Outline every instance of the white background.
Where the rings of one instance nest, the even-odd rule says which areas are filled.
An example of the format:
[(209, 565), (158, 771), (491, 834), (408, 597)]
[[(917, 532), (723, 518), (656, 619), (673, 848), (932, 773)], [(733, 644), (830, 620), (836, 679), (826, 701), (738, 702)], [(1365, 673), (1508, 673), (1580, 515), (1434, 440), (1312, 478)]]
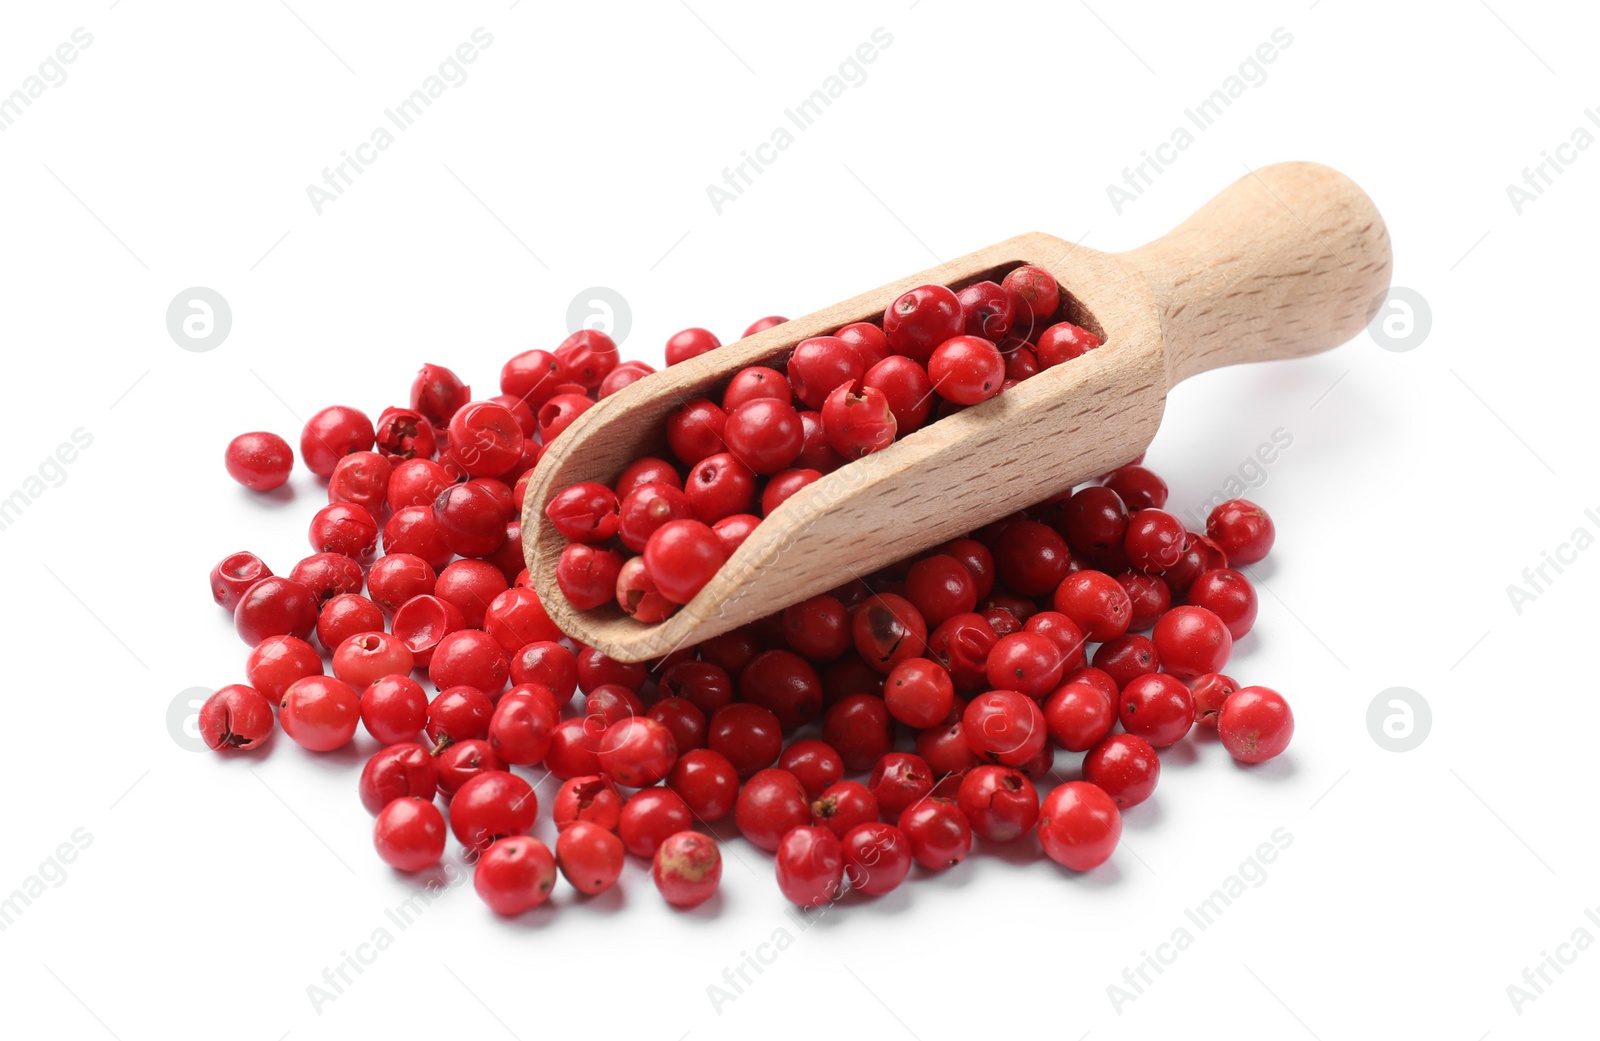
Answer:
[[(1593, 519), (1593, 259), (1600, 149), (1586, 151), (1519, 215), (1505, 191), (1600, 106), (1590, 50), (1596, 27), (1573, 4), (1239, 3), (1050, 3), (653, 4), (164, 3), (8, 5), (0, 35), (0, 94), (14, 90), (80, 25), (94, 41), (0, 136), (0, 321), (12, 440), (0, 481), (8, 496), (78, 427), (94, 441), (0, 537), (5, 577), (7, 804), (0, 846), (0, 897), (45, 869), (56, 881), (0, 933), (0, 1004), (16, 1036), (313, 1038), (385, 1033), (666, 1038), (856, 1035), (929, 1039), (1016, 1030), (1056, 1038), (1183, 1036), (1541, 1038), (1592, 1033), (1600, 951), (1559, 948), (1574, 961), (1535, 1000), (1515, 1006), (1506, 988), (1581, 928), (1600, 939), (1588, 740), (1600, 719), (1588, 670), (1600, 554), (1584, 553), (1518, 614), (1506, 588)], [(1169, 751), (1157, 797), (1128, 814), (1124, 845), (1105, 869), (1077, 878), (1029, 856), (982, 856), (872, 904), (847, 903), (804, 930), (786, 916), (767, 858), (733, 840), (719, 901), (692, 915), (668, 912), (636, 863), (613, 895), (581, 902), (564, 883), (547, 910), (497, 921), (466, 887), (448, 893), (319, 1012), (307, 992), (414, 890), (373, 855), (354, 777), (372, 744), (318, 758), (279, 737), (268, 756), (228, 759), (187, 751), (168, 734), (167, 708), (183, 689), (241, 681), (245, 649), (206, 592), (210, 564), (248, 546), (281, 573), (307, 551), (303, 527), (324, 493), (300, 470), (291, 496), (263, 502), (226, 479), (221, 449), (237, 431), (274, 428), (296, 441), (300, 418), (334, 401), (377, 410), (402, 400), (420, 362), (448, 363), (485, 391), (511, 352), (558, 342), (580, 290), (610, 286), (631, 306), (625, 354), (658, 363), (666, 334), (699, 323), (730, 339), (760, 314), (797, 315), (1027, 229), (1121, 250), (1158, 235), (1252, 166), (1314, 158), (1350, 173), (1381, 206), (1395, 245), (1395, 281), (1426, 298), (1432, 324), (1399, 353), (1363, 337), (1312, 360), (1210, 374), (1176, 390), (1149, 462), (1169, 479), (1178, 511), (1212, 494), (1277, 427), (1294, 438), (1252, 493), (1279, 522), (1258, 625), (1228, 671), (1286, 692), (1299, 718), (1291, 752), (1267, 768), (1236, 769), (1214, 742)], [(481, 25), (494, 44), (339, 200), (316, 215), (305, 191)], [(879, 27), (894, 39), (855, 85), (719, 216), (705, 192)], [(1105, 192), (1281, 26), (1294, 37), (1266, 74), (1119, 216)], [(207, 354), (181, 350), (165, 330), (167, 303), (189, 286), (213, 287), (232, 304), (232, 333)], [(1368, 732), (1368, 704), (1400, 685), (1431, 706), (1432, 730), (1412, 752), (1385, 751)], [(1208, 930), (1184, 918), (1281, 827), (1293, 842)], [(1136, 1000), (1115, 1007), (1106, 988), (1186, 923), (1195, 939)], [(736, 1000), (715, 1009), (706, 988), (783, 927), (794, 940)], [(78, 828), (93, 839), (62, 872), (44, 865)]]

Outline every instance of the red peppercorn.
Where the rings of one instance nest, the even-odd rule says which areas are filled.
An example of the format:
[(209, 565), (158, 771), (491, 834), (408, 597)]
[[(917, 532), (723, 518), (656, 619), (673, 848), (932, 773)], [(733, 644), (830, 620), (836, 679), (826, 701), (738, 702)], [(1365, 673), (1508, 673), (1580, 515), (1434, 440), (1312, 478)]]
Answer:
[(403, 798), (416, 798), (431, 801), (436, 793), (438, 772), (437, 762), (422, 745), (407, 742), (389, 745), (372, 756), (364, 766), (358, 785), (362, 806), (375, 816), (390, 802)]
[(898, 663), (887, 677), (884, 690), (885, 705), (891, 716), (908, 726), (919, 729), (937, 725), (948, 716), (954, 703), (954, 689), (949, 673), (934, 661), (924, 658), (909, 658)]
[(1073, 551), (1083, 556), (1101, 557), (1122, 546), (1126, 535), (1129, 518), (1127, 507), (1113, 489), (1090, 485), (1074, 493), (1066, 503), (1061, 526), (1062, 532)]
[(801, 782), (808, 800), (815, 800), (829, 787), (843, 779), (844, 763), (838, 752), (825, 742), (814, 739), (801, 739), (793, 742), (783, 750), (777, 761), (779, 767), (791, 773)]
[(894, 441), (897, 429), (895, 418), (884, 392), (876, 387), (847, 383), (838, 387), (830, 393), (821, 410), (824, 433), (830, 446), (846, 460), (857, 459), (885, 448)]
[(1053, 595), (1054, 610), (1068, 616), (1082, 631), (1088, 640), (1102, 642), (1126, 633), (1131, 616), (1131, 602), (1126, 591), (1113, 577), (1098, 571), (1087, 570), (1071, 573), (1065, 577)]
[(784, 897), (802, 908), (819, 907), (837, 898), (843, 890), (844, 857), (842, 844), (835, 833), (823, 827), (801, 826), (793, 829), (784, 836), (776, 851), (777, 884)]
[(298, 744), (311, 751), (326, 752), (341, 748), (351, 741), (359, 721), (359, 697), (349, 685), (333, 677), (318, 675), (302, 678), (289, 685), (280, 702), (280, 721), (286, 734)]
[(552, 803), (552, 818), (558, 830), (564, 830), (576, 822), (590, 823), (615, 832), (620, 820), (623, 800), (615, 785), (608, 779), (595, 775), (568, 778), (560, 787)]
[(986, 675), (992, 688), (1017, 691), (1034, 700), (1041, 700), (1059, 685), (1064, 671), (1065, 661), (1058, 645), (1047, 636), (1023, 631), (999, 639), (986, 660)]
[(502, 648), (492, 636), (479, 630), (461, 629), (446, 634), (439, 641), (431, 656), (427, 667), (430, 680), (440, 689), (461, 685), (471, 686), (493, 698), (505, 688), (509, 675), (509, 666)]
[(431, 506), (441, 537), (450, 550), (463, 556), (482, 557), (493, 554), (505, 541), (505, 525), (510, 517), (490, 489), (473, 483), (451, 485), (440, 493)]
[(426, 363), (418, 373), (412, 385), (409, 398), (410, 408), (424, 416), (434, 428), (441, 429), (446, 427), (457, 409), (466, 404), (471, 399), (471, 391), (449, 368)]
[(380, 678), (365, 688), (359, 699), (360, 718), (365, 729), (377, 739), (387, 744), (397, 744), (412, 741), (422, 730), (426, 722), (428, 703), (422, 687), (408, 676), (392, 675)]
[(1121, 815), (1111, 797), (1095, 785), (1082, 781), (1074, 781), (1057, 786), (1044, 800), (1038, 825), (1041, 844), (1050, 859), (1074, 871), (1089, 871), (1108, 860), (1120, 838), (1122, 827)]
[(1043, 635), (1055, 644), (1061, 656), (1063, 674), (1085, 665), (1085, 637), (1081, 630), (1068, 616), (1056, 611), (1041, 611), (1033, 614), (1025, 622), (1023, 632)]
[(869, 322), (858, 322), (843, 326), (834, 333), (836, 337), (855, 347), (862, 359), (864, 366), (868, 369), (890, 356), (892, 352), (885, 334), (879, 326)]
[(546, 507), (546, 514), (559, 534), (568, 540), (592, 544), (602, 544), (617, 533), (619, 524), (619, 502), (615, 493), (604, 485), (593, 482), (583, 482), (567, 487), (557, 494)]
[(1131, 514), (1123, 547), (1129, 563), (1135, 569), (1148, 573), (1159, 573), (1177, 564), (1182, 556), (1186, 533), (1178, 519), (1162, 510), (1146, 509)]
[(339, 595), (359, 592), (362, 582), (361, 565), (351, 558), (341, 553), (324, 553), (314, 554), (298, 562), (290, 571), (289, 578), (309, 589), (312, 593), (315, 604), (320, 605)]
[(1293, 715), (1285, 699), (1277, 692), (1266, 687), (1253, 686), (1240, 689), (1226, 699), (1218, 716), (1218, 731), (1224, 746), (1235, 760), (1249, 764), (1260, 763), (1279, 755), (1286, 749), (1293, 735), (1294, 727)]
[(1203, 572), (1190, 584), (1186, 596), (1191, 605), (1209, 610), (1223, 621), (1234, 641), (1240, 639), (1253, 627), (1258, 611), (1258, 601), (1252, 585), (1242, 573), (1229, 568), (1219, 568)]
[(616, 343), (608, 334), (598, 329), (584, 328), (570, 334), (553, 352), (561, 366), (563, 378), (591, 391), (599, 387), (604, 378), (618, 365), (620, 356)]
[(880, 896), (898, 887), (908, 875), (912, 862), (911, 844), (905, 833), (893, 825), (876, 822), (869, 822), (858, 825), (845, 834), (842, 843), (846, 885), (868, 896)]
[(748, 780), (737, 798), (735, 809), (735, 819), (740, 831), (751, 843), (768, 852), (776, 852), (783, 837), (794, 828), (810, 824), (812, 817), (810, 804), (798, 779), (787, 771), (775, 767), (759, 771)]
[(1128, 627), (1129, 631), (1150, 629), (1171, 606), (1171, 592), (1163, 577), (1130, 570), (1117, 575), (1117, 579), (1129, 596), (1131, 611)]
[(934, 786), (934, 772), (928, 761), (914, 753), (888, 752), (880, 757), (873, 767), (867, 786), (884, 815), (896, 819), (909, 807), (927, 796)]
[(460, 611), (454, 605), (435, 596), (427, 595), (415, 597), (405, 602), (396, 612), (392, 621), (391, 630), (412, 651), (416, 668), (427, 668), (437, 647), (446, 635), (464, 628), (465, 622)]
[(1100, 346), (1101, 340), (1091, 332), (1068, 322), (1060, 322), (1047, 328), (1039, 335), (1036, 352), (1039, 363), (1043, 368), (1050, 368), (1080, 356)]
[(433, 802), (419, 798), (403, 798), (392, 801), (383, 807), (374, 826), (374, 844), (381, 859), (395, 869), (410, 872), (420, 871), (439, 863), (445, 847), (446, 831), (443, 816)]
[[(428, 595), (434, 593), (437, 576), (433, 568), (419, 556), (407, 553), (391, 553), (379, 559), (368, 571), (367, 582), (372, 600), (367, 603), (380, 611), (377, 624), (368, 629), (382, 629), (382, 613), (392, 614), (402, 604), (416, 596)], [(324, 615), (332, 604), (332, 600), (322, 608)], [(323, 624), (319, 615), (319, 635)]]
[(665, 838), (656, 851), (652, 863), (652, 877), (664, 900), (673, 907), (686, 908), (697, 906), (715, 894), (721, 877), (722, 863), (718, 847), (711, 838), (692, 831), (681, 831)]
[(644, 550), (645, 564), (662, 595), (674, 603), (688, 604), (719, 570), (726, 559), (720, 540), (708, 525), (696, 520), (679, 519), (670, 521), (651, 534)]
[(1153, 633), (1154, 644), (1162, 666), (1168, 672), (1181, 679), (1191, 679), (1206, 673), (1216, 672), (1226, 665), (1232, 649), (1232, 638), (1227, 627), (1217, 615), (1203, 607), (1181, 606), (1168, 611), (1155, 626)]
[(540, 407), (536, 414), (539, 438), (544, 445), (548, 446), (566, 430), (579, 416), (593, 406), (594, 402), (584, 394), (565, 392), (555, 394)]
[(935, 401), (933, 380), (922, 365), (908, 357), (895, 355), (883, 359), (869, 369), (861, 379), (863, 387), (877, 390), (882, 394), (895, 421), (896, 435), (902, 436), (920, 427), (926, 421)]
[(318, 476), (326, 478), (331, 476), (339, 460), (350, 453), (370, 450), (374, 446), (375, 432), (371, 421), (362, 411), (344, 406), (331, 406), (316, 412), (304, 426), (300, 442), (300, 455), (308, 469)]
[(648, 717), (637, 716), (622, 720), (608, 727), (602, 735), (599, 750), (600, 765), (604, 774), (621, 786), (641, 788), (656, 784), (668, 775), (679, 754), (672, 733), (662, 724)]
[(1015, 324), (1025, 329), (1039, 329), (1053, 317), (1060, 304), (1060, 289), (1056, 279), (1047, 271), (1034, 265), (1024, 265), (1009, 271), (1000, 284), (1015, 300)]
[(915, 562), (906, 574), (906, 596), (923, 617), (927, 625), (936, 627), (950, 617), (972, 611), (978, 602), (978, 583), (969, 569), (952, 555), (936, 554)]
[(411, 409), (391, 407), (381, 413), (376, 425), (375, 438), (377, 451), (393, 464), (410, 459), (429, 459), (435, 454), (436, 438), (431, 425), (419, 412)]
[(600, 381), (599, 398), (605, 399), (621, 390), (625, 390), (655, 371), (655, 366), (639, 361), (626, 361), (612, 370), (606, 378)]
[(653, 858), (661, 845), (674, 834), (687, 830), (692, 825), (692, 814), (682, 799), (670, 789), (657, 786), (639, 790), (624, 804), (619, 818), (618, 832), (629, 854), (645, 858)]
[(1216, 506), (1207, 517), (1207, 535), (1216, 542), (1229, 561), (1238, 564), (1251, 564), (1265, 558), (1274, 543), (1275, 528), (1266, 511), (1256, 504), (1244, 499), (1233, 499)]
[(1016, 316), (1016, 299), (992, 281), (981, 281), (963, 288), (957, 295), (962, 308), (965, 334), (998, 342), (1006, 338), (1010, 331)]
[(1147, 741), (1135, 735), (1125, 733), (1110, 736), (1098, 744), (1084, 757), (1083, 770), (1085, 779), (1105, 791), (1120, 809), (1125, 810), (1146, 800), (1154, 791), (1160, 775), (1160, 762), (1154, 747)]
[(474, 888), (481, 899), (497, 914), (515, 916), (539, 906), (547, 900), (556, 878), (556, 862), (549, 849), (540, 841), (525, 835), (515, 835), (496, 840), (484, 849), (474, 871)]
[(980, 694), (968, 703), (963, 713), (961, 725), (968, 744), (974, 754), (987, 761), (1009, 766), (1019, 766), (1036, 757), (1045, 746), (1049, 736), (1042, 711), (1034, 701), (1017, 691), (1000, 689)]
[(927, 647), (928, 655), (948, 671), (956, 688), (960, 690), (972, 690), (987, 684), (986, 661), (999, 636), (984, 617), (974, 613), (953, 616), (940, 624), (928, 638)]
[(707, 740), (708, 747), (730, 759), (741, 778), (748, 778), (776, 762), (782, 749), (782, 730), (779, 718), (771, 711), (756, 704), (738, 703), (719, 708), (710, 719)]
[(332, 660), (332, 670), (336, 676), (358, 690), (362, 690), (384, 677), (392, 675), (408, 675), (414, 667), (414, 656), (402, 639), (387, 633), (377, 631), (352, 635), (335, 650)]
[(1158, 671), (1162, 663), (1158, 655), (1156, 644), (1148, 638), (1134, 634), (1126, 634), (1107, 641), (1096, 650), (1093, 659), (1093, 666), (1109, 675), (1119, 688), (1125, 687), (1137, 677)]
[(733, 811), (739, 787), (739, 776), (731, 760), (721, 753), (708, 748), (689, 750), (679, 757), (666, 779), (666, 785), (681, 797), (697, 819), (708, 821), (718, 821)]
[(1194, 722), (1194, 708), (1192, 694), (1183, 682), (1168, 674), (1154, 673), (1137, 677), (1122, 690), (1119, 705), (1119, 717), (1125, 730), (1146, 740), (1156, 748), (1164, 748), (1174, 744), (1187, 734)]
[(906, 809), (899, 819), (899, 828), (906, 835), (914, 860), (927, 870), (938, 871), (956, 865), (965, 859), (971, 849), (972, 831), (966, 816), (954, 802), (943, 798), (928, 798), (919, 801)]
[(1089, 749), (1105, 738), (1118, 719), (1112, 699), (1087, 681), (1075, 680), (1064, 684), (1049, 696), (1043, 709), (1047, 727), (1053, 739), (1067, 751), (1080, 752)]
[(216, 691), (202, 705), (197, 722), (200, 735), (207, 748), (216, 751), (249, 751), (266, 745), (275, 729), (270, 700), (254, 688), (238, 684), (231, 684)]
[(539, 763), (545, 758), (560, 720), (558, 700), (554, 694), (545, 688), (528, 685), (510, 689), (495, 705), (486, 730), (486, 738), (502, 762), (515, 765), (530, 765)]
[(769, 516), (788, 499), (823, 476), (821, 472), (809, 469), (792, 469), (779, 472), (770, 478), (761, 496), (761, 508), (763, 516)]
[(211, 571), (210, 579), (213, 596), (217, 604), (230, 612), (234, 610), (246, 591), (254, 584), (264, 578), (271, 576), (271, 571), (255, 554), (242, 551), (223, 558)]
[(457, 840), (469, 849), (481, 852), (500, 839), (528, 834), (534, 823), (538, 801), (532, 787), (521, 777), (503, 770), (483, 773), (464, 783), (451, 798), (449, 816), (451, 829)]
[(754, 472), (731, 453), (719, 452), (702, 459), (693, 466), (682, 491), (690, 510), (674, 516), (692, 516), (708, 525), (731, 516), (748, 512), (756, 501), (757, 478)]
[(876, 798), (868, 787), (853, 781), (840, 781), (831, 785), (816, 799), (812, 801), (812, 815), (817, 825), (826, 828), (840, 838), (858, 824), (878, 820), (879, 808)]
[(225, 466), (230, 476), (240, 484), (254, 491), (270, 491), (280, 487), (288, 481), (293, 462), (293, 453), (287, 442), (280, 436), (267, 432), (252, 432), (239, 435), (230, 441), (225, 452)]
[(712, 333), (705, 329), (696, 327), (686, 329), (674, 334), (665, 342), (665, 359), (668, 366), (675, 365), (692, 358), (711, 351), (721, 346), (720, 340)]
[(690, 400), (668, 417), (666, 431), (668, 444), (675, 456), (684, 463), (691, 466), (707, 456), (725, 451), (723, 433), (727, 417), (723, 409), (709, 399)]
[(625, 858), (624, 844), (616, 834), (600, 826), (584, 821), (577, 821), (559, 833), (555, 853), (556, 862), (563, 876), (584, 895), (595, 895), (612, 887), (621, 875)]
[(822, 683), (814, 668), (797, 654), (783, 649), (771, 649), (753, 657), (740, 672), (739, 688), (744, 701), (771, 711), (784, 729), (793, 729), (811, 721), (821, 710), (824, 698)]
[(922, 655), (927, 646), (927, 627), (925, 621), (912, 603), (903, 597), (887, 593), (871, 597), (862, 603), (855, 612), (852, 628), (855, 647), (867, 665), (885, 676), (901, 661)]
[(947, 287), (936, 285), (924, 285), (904, 293), (889, 305), (883, 316), (883, 332), (889, 346), (895, 353), (908, 356), (925, 366), (936, 348), (945, 341), (962, 334), (965, 322), (961, 304), (956, 294)]
[(883, 698), (868, 694), (853, 694), (845, 697), (834, 703), (824, 715), (822, 739), (838, 751), (846, 767), (851, 770), (867, 770), (893, 748), (892, 720)]
[(557, 583), (564, 597), (575, 607), (582, 610), (592, 609), (612, 601), (616, 597), (618, 581), (625, 561), (617, 551), (573, 543), (564, 547), (558, 560), (556, 572)]
[(368, 511), (369, 515), (376, 516), (386, 502), (387, 488), (392, 472), (392, 465), (388, 459), (376, 452), (364, 451), (352, 453), (340, 459), (329, 480), (328, 495), (330, 503), (352, 503)]
[(981, 765), (967, 772), (960, 783), (957, 798), (958, 805), (967, 818), (974, 834), (990, 842), (1010, 842), (1022, 837), (1033, 829), (1039, 814), (1039, 797), (1033, 783), (1017, 769), (992, 765)]
[(934, 350), (928, 362), (928, 373), (936, 392), (944, 399), (963, 405), (978, 404), (1000, 393), (1005, 377), (1005, 362), (994, 344), (978, 336), (961, 335), (946, 340)]
[(593, 648), (583, 648), (578, 656), (579, 687), (586, 693), (606, 684), (616, 684), (635, 692), (641, 689), (649, 675), (650, 669), (646, 663), (629, 663), (618, 661)]
[(442, 750), (436, 749), (434, 753), (438, 761), (439, 777), (438, 781), (440, 793), (449, 799), (470, 780), (480, 774), (505, 770), (505, 766), (494, 753), (485, 740), (468, 740), (454, 743)]
[(253, 646), (272, 636), (291, 635), (303, 640), (310, 635), (315, 623), (317, 610), (312, 591), (304, 585), (291, 579), (269, 576), (253, 584), (240, 598), (234, 612), (235, 628), (242, 640)]
[(1241, 688), (1235, 680), (1221, 673), (1209, 673), (1196, 678), (1191, 684), (1191, 690), (1194, 701), (1196, 725), (1213, 729), (1217, 727), (1219, 714), (1228, 697)]
[(323, 675), (323, 664), (321, 658), (310, 644), (296, 637), (284, 635), (267, 638), (251, 650), (246, 662), (246, 676), (250, 686), (272, 702), (280, 701), (290, 685), (303, 677)]

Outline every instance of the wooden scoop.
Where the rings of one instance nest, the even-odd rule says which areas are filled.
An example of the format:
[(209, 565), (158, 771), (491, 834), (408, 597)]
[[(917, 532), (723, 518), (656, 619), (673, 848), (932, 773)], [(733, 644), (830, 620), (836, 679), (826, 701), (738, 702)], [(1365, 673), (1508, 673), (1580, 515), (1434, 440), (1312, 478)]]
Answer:
[[(1243, 176), (1167, 236), (1129, 253), (1105, 254), (1036, 232), (1019, 236), (731, 344), (638, 381), (582, 414), (545, 452), (528, 487), (522, 525), (525, 555), (538, 595), (564, 633), (625, 663), (652, 659), (743, 625), (1017, 511), (1137, 457), (1155, 436), (1169, 388), (1197, 373), (1230, 364), (1304, 356), (1334, 347), (1363, 330), (1381, 303), (1391, 281), (1391, 251), (1385, 223), (1367, 194), (1341, 173), (1313, 163), (1283, 163)], [(727, 378), (746, 365), (782, 366), (795, 344), (850, 323), (876, 319), (904, 291), (929, 282), (959, 287), (1002, 275), (1024, 262), (1048, 269), (1062, 285), (1063, 317), (1100, 335), (1104, 346), (1038, 374), (986, 402), (913, 432), (884, 450), (847, 464), (793, 495), (762, 523), (693, 601), (660, 625), (639, 624), (614, 605), (587, 613), (569, 607), (554, 578), (563, 543), (544, 513), (558, 491), (580, 480), (611, 484), (629, 462), (644, 454), (669, 457), (663, 431), (668, 414), (692, 397), (719, 398)]]

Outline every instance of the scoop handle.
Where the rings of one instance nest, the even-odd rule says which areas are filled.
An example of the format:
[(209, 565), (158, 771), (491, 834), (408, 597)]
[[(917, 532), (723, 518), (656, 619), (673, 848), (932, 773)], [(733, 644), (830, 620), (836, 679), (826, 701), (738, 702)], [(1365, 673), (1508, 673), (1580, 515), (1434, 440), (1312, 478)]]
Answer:
[(1247, 173), (1165, 236), (1118, 258), (1143, 273), (1154, 292), (1167, 351), (1169, 387), (1198, 373), (1225, 365), (1304, 356), (1337, 346), (1360, 332), (1378, 310), (1391, 282), (1392, 256), (1386, 225), (1370, 197), (1347, 176), (1317, 163), (1288, 161)]

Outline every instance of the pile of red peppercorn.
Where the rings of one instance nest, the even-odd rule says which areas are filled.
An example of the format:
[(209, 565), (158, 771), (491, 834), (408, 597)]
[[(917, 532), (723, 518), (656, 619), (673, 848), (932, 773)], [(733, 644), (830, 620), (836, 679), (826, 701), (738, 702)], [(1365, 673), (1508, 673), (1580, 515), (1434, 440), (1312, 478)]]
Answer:
[[(1101, 345), (1096, 334), (1058, 317), (1064, 298), (1054, 277), (1039, 267), (1023, 265), (1010, 271), (1000, 283), (982, 280), (957, 291), (941, 285), (922, 285), (897, 297), (878, 323), (858, 322), (796, 344), (781, 370), (766, 366), (748, 366), (731, 377), (718, 402), (704, 397), (685, 402), (667, 418), (665, 437), (675, 461), (645, 456), (628, 467), (611, 486), (589, 481), (564, 488), (549, 504), (545, 513), (567, 541), (555, 573), (563, 595), (575, 607), (588, 611), (614, 601), (641, 623), (660, 623), (696, 596), (758, 524), (795, 493), (847, 462), (881, 450), (925, 424), (993, 397), (1019, 381)], [(667, 344), (669, 364), (716, 347), (710, 333), (696, 329), (679, 333)]]
[[(528, 584), (516, 517), (539, 451), (584, 409), (652, 370), (623, 361), (605, 334), (587, 331), (505, 363), (498, 397), (480, 400), (447, 368), (425, 366), (405, 407), (384, 409), (375, 427), (363, 412), (337, 405), (317, 413), (301, 432), (301, 460), (327, 483), (329, 502), (310, 522), (312, 553), (279, 578), (251, 553), (230, 554), (211, 573), (212, 590), (248, 646), (246, 681), (218, 690), (199, 714), (203, 740), (219, 752), (261, 748), (277, 728), (312, 752), (344, 748), (362, 727), (380, 744), (357, 783), (381, 859), (408, 873), (438, 864), (451, 831), (474, 864), (475, 889), (497, 913), (516, 914), (545, 902), (559, 872), (584, 895), (615, 885), (628, 854), (650, 861), (660, 894), (675, 907), (698, 905), (718, 888), (721, 854), (707, 827), (730, 816), (749, 842), (775, 855), (780, 890), (802, 907), (895, 889), (916, 865), (932, 873), (962, 861), (978, 837), (988, 843), (1037, 842), (1053, 860), (1079, 871), (1104, 863), (1120, 838), (1122, 810), (1151, 796), (1165, 749), (1197, 727), (1214, 728), (1235, 760), (1260, 763), (1287, 747), (1294, 723), (1282, 696), (1222, 675), (1234, 642), (1254, 625), (1257, 602), (1249, 579), (1228, 565), (1260, 561), (1274, 540), (1266, 512), (1241, 499), (1216, 507), (1202, 535), (1164, 511), (1166, 483), (1135, 460), (1092, 483), (766, 619), (647, 664), (624, 664), (563, 637)], [(921, 362), (936, 358), (948, 328), (910, 339), (867, 325), (844, 329), (815, 353), (831, 375), (810, 377), (809, 362), (744, 382), (782, 387), (782, 395), (685, 408), (727, 415), (718, 438), (749, 403), (822, 400), (821, 420), (802, 418), (802, 454), (766, 466), (768, 494), (789, 463), (839, 465), (868, 445), (828, 431), (827, 404), (841, 392), (890, 411), (889, 439), (930, 418), (905, 387), (935, 386)], [(924, 304), (946, 315), (954, 299), (966, 338), (1004, 349), (1005, 383), (1095, 345), (1075, 332), (1058, 357), (1049, 325), (1032, 337), (1033, 314), (1054, 315), (1031, 268), (1002, 285), (916, 289), (902, 318), (920, 329)], [(279, 436), (251, 432), (228, 445), (227, 471), (243, 485), (265, 492), (286, 482), (294, 453)], [(627, 470), (592, 530), (630, 531), (628, 499), (642, 487), (676, 504), (688, 497), (678, 465), (643, 459)], [(550, 811), (559, 834), (554, 853), (531, 835), (540, 803), (524, 771), (541, 768), (562, 781)], [(638, 575), (661, 524), (610, 579), (635, 617), (649, 618)], [(669, 364), (720, 346), (709, 332), (691, 328), (668, 341)], [(1059, 750), (1084, 754), (1078, 779), (1039, 793)], [(692, 482), (716, 452), (679, 454)], [(551, 509), (571, 529), (580, 513), (565, 495)], [(1023, 326), (992, 324), (1018, 310), (1038, 306)]]

